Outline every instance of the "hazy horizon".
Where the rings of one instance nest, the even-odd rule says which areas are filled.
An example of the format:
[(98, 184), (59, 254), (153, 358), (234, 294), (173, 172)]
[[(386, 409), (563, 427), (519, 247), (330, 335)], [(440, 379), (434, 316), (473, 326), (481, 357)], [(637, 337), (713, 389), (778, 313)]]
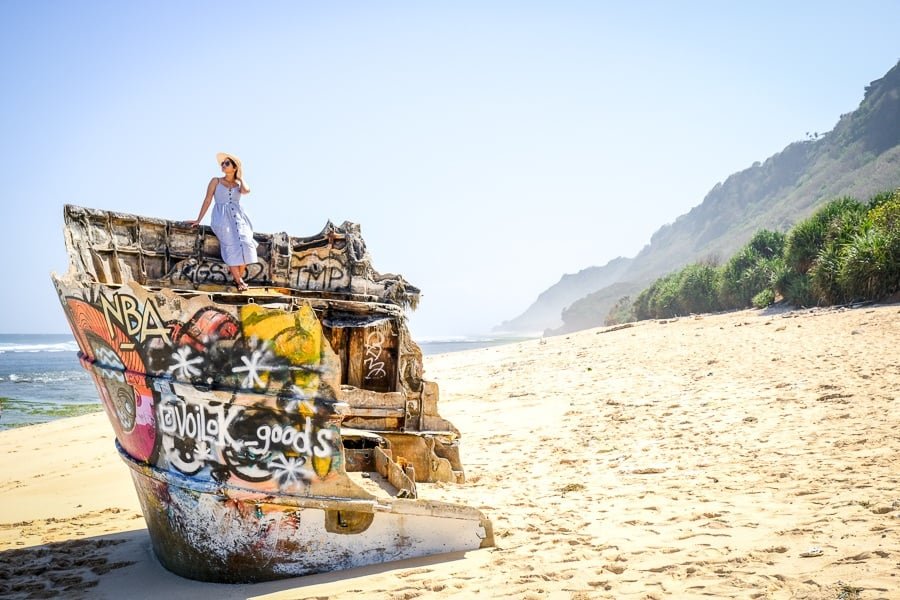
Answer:
[(565, 1), (548, 5), (505, 2), (423, 5), (407, 2), (319, 4), (276, 2), (251, 7), (234, 2), (157, 2), (152, 5), (46, 0), (0, 4), (7, 31), (0, 39), (4, 91), (0, 113), (6, 140), (0, 149), (7, 187), (3, 209), (6, 294), (0, 295), (0, 333), (65, 333), (69, 330), (48, 274), (67, 270), (61, 208), (67, 203), (176, 220), (196, 218), (208, 180), (219, 174), (214, 153), (225, 150), (241, 156), (252, 192), (243, 202), (258, 232), (315, 235), (329, 220), (358, 222), (377, 271), (399, 273), (423, 291), (419, 308), (409, 316), (414, 339), (490, 334), (491, 328), (522, 313), (540, 294), (566, 274), (637, 254), (656, 230), (698, 205), (715, 184), (814, 132), (822, 134), (861, 102), (865, 87), (897, 64), (893, 26), (900, 21), (900, 4), (864, 0), (850, 9), (836, 2), (760, 3), (724, 8), (713, 2), (647, 2), (632, 6)]

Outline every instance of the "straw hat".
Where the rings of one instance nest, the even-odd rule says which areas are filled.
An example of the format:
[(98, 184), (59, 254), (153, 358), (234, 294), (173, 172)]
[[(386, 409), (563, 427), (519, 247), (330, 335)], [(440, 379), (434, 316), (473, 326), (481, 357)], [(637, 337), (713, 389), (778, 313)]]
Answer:
[(220, 152), (216, 154), (216, 158), (217, 164), (221, 166), (221, 164), (224, 160), (229, 159), (235, 164), (236, 170), (236, 177), (241, 180), (242, 176), (242, 164), (240, 159), (234, 155), (229, 153)]

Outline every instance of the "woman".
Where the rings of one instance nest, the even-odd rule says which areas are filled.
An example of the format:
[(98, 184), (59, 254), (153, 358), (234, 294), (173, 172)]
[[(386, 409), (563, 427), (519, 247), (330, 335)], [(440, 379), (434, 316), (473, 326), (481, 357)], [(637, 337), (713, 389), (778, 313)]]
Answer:
[(238, 290), (243, 291), (249, 288), (243, 278), (246, 265), (257, 261), (257, 245), (253, 238), (252, 223), (240, 206), (241, 194), (249, 194), (250, 190), (243, 178), (241, 161), (235, 156), (227, 153), (217, 153), (217, 160), (225, 177), (215, 177), (209, 182), (206, 195), (197, 219), (187, 222), (193, 227), (198, 227), (214, 197), (215, 203), (211, 219), (211, 228), (219, 240), (222, 258), (229, 268)]

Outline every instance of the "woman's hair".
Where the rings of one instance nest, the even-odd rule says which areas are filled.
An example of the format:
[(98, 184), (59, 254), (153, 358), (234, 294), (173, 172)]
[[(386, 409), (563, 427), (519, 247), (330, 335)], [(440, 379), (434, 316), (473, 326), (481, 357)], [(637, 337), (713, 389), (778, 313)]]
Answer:
[(242, 169), (238, 162), (229, 156), (227, 156), (221, 161), (220, 166), (224, 165), (226, 161), (230, 163), (235, 169), (235, 179), (239, 181), (243, 184), (242, 177)]

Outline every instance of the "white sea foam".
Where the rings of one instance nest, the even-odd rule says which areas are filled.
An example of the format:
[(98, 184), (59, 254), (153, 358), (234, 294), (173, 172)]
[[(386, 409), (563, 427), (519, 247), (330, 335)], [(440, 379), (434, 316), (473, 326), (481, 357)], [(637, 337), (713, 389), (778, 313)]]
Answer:
[(56, 383), (63, 383), (77, 381), (88, 380), (89, 376), (85, 371), (60, 371), (37, 373), (22, 374), (12, 373), (5, 377), (0, 376), (0, 382), (5, 381), (18, 384), (27, 383), (43, 384)]
[(26, 353), (49, 352), (77, 352), (78, 348), (77, 344), (74, 340), (72, 341), (53, 343), (0, 343), (0, 354), (5, 353)]
[(414, 338), (419, 345), (424, 355), (429, 355), (484, 348), (521, 341), (529, 338), (486, 335), (467, 335), (457, 336), (430, 337)]
[(494, 340), (492, 338), (481, 336), (471, 336), (462, 335), (458, 336), (421, 337), (415, 338), (413, 339), (418, 343), (440, 344), (447, 343), (473, 343), (490, 342)]

